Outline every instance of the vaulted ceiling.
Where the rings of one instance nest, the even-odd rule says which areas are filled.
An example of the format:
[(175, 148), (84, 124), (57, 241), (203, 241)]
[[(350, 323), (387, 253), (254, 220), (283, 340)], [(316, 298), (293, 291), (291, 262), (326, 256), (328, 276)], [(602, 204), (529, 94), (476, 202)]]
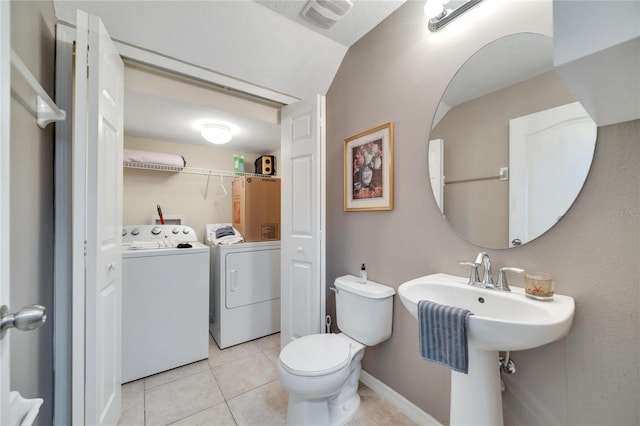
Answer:
[(306, 1), (237, 0), (227, 1), (77, 1), (55, 0), (56, 17), (63, 22), (75, 24), (76, 8), (100, 16), (114, 39), (191, 64), (226, 75), (300, 99), (312, 99), (317, 94), (326, 94), (348, 48), (401, 5), (405, 0), (353, 0), (353, 8), (330, 29), (322, 29), (299, 15)]
[[(114, 40), (258, 86), (283, 95), (290, 99), (312, 99), (327, 92), (348, 48), (400, 6), (406, 0), (352, 0), (353, 6), (332, 28), (324, 29), (308, 21), (301, 13), (307, 1), (237, 0), (183, 1), (179, 0), (137, 1), (81, 1), (53, 0), (58, 20), (75, 26), (77, 8), (100, 17)], [(247, 152), (266, 153), (279, 149), (280, 133), (278, 120), (253, 117), (250, 112), (239, 109), (230, 110), (228, 99), (220, 98), (214, 89), (201, 86), (200, 90), (208, 93), (193, 91), (194, 85), (184, 81), (175, 84), (165, 75), (154, 76), (157, 90), (150, 89), (145, 79), (131, 77), (140, 72), (128, 72), (125, 82), (125, 134), (145, 138), (208, 145), (199, 135), (198, 126), (207, 121), (228, 123), (236, 130), (230, 149)], [(180, 84), (183, 89), (167, 90)], [(187, 93), (193, 93), (194, 98), (188, 98)]]

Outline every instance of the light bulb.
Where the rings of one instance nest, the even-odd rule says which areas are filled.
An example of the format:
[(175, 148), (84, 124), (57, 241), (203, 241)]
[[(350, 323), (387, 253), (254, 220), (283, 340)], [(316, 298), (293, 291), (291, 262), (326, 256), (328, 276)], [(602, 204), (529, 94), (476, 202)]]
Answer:
[(206, 140), (211, 143), (216, 144), (223, 144), (227, 143), (232, 140), (232, 136), (231, 129), (227, 126), (220, 124), (207, 124), (203, 126), (201, 132), (201, 136)]

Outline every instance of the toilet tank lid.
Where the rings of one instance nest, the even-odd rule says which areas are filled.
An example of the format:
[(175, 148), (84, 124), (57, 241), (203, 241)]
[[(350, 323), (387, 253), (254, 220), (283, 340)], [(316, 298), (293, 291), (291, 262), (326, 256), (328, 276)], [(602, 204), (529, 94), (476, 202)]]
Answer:
[(351, 275), (347, 275), (336, 278), (334, 284), (336, 288), (350, 292), (361, 296), (375, 299), (391, 297), (395, 294), (394, 288), (368, 280), (366, 284), (359, 283), (359, 278)]

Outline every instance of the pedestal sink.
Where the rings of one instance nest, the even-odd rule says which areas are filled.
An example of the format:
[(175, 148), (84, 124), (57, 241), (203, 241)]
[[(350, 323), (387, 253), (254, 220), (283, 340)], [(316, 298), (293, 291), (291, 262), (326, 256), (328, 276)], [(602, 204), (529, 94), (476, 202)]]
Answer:
[(468, 374), (452, 372), (450, 420), (450, 425), (503, 425), (502, 404), (498, 363), (498, 351), (526, 350), (550, 343), (566, 336), (571, 328), (575, 307), (572, 297), (555, 294), (553, 301), (540, 301), (527, 298), (523, 288), (511, 286), (511, 293), (475, 287), (467, 284), (469, 279), (445, 274), (434, 274), (409, 281), (399, 286), (398, 292), (403, 304), (414, 317), (418, 318), (417, 305), (419, 300), (429, 300), (436, 303), (468, 309), (474, 314), (469, 317), (467, 329), (469, 352), (469, 365)]

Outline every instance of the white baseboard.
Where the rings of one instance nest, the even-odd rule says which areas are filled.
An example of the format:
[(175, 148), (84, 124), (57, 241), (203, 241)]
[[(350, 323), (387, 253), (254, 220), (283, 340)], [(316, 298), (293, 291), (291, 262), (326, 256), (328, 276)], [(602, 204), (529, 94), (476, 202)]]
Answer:
[(442, 424), (394, 390), (382, 382), (365, 371), (361, 369), (360, 381), (381, 397), (386, 400), (408, 417), (419, 425), (432, 426), (442, 426)]

